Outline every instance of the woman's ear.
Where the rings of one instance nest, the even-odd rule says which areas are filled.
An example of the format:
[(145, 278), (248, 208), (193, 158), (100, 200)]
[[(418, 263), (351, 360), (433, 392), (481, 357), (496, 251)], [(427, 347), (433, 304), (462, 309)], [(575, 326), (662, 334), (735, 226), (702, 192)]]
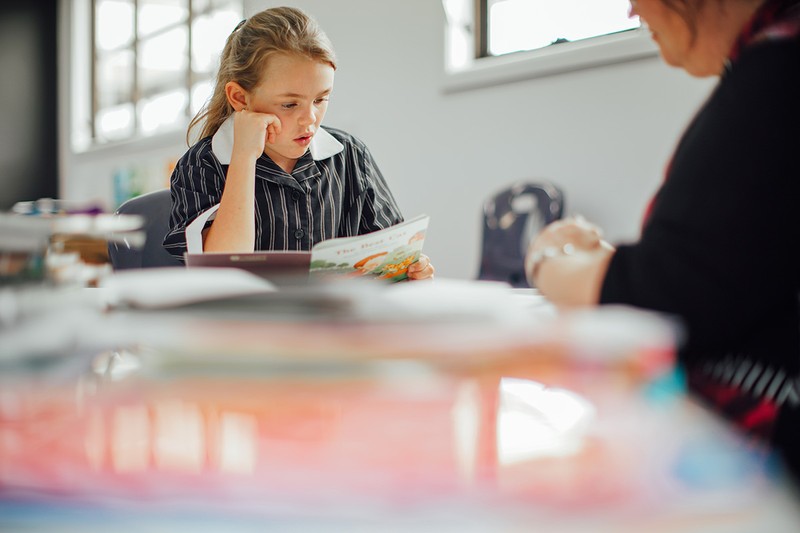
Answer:
[(235, 81), (226, 83), (225, 88), (226, 98), (235, 111), (239, 111), (247, 107), (248, 95), (247, 91)]

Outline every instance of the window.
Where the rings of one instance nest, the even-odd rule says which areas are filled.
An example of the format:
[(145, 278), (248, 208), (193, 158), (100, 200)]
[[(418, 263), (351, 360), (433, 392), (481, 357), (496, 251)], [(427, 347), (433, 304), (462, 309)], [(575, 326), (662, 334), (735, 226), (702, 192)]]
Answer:
[(655, 47), (642, 34), (638, 17), (629, 18), (629, 0), (442, 0), (446, 16), (446, 68), (448, 76), (444, 88), (453, 90), (532, 77), (655, 54)]
[(638, 17), (630, 18), (628, 14), (629, 0), (479, 0), (477, 37), (480, 57), (494, 56), (571, 42), (633, 29), (639, 27)]
[[(73, 62), (76, 66), (73, 87), (73, 148), (79, 151), (101, 144), (146, 137), (183, 128), (191, 117), (201, 108), (212, 91), (219, 55), (228, 36), (242, 18), (243, 0), (83, 0), (73, 10)], [(80, 56), (85, 53), (91, 58), (88, 69), (80, 70)], [(81, 101), (81, 95), (89, 95), (88, 101)]]

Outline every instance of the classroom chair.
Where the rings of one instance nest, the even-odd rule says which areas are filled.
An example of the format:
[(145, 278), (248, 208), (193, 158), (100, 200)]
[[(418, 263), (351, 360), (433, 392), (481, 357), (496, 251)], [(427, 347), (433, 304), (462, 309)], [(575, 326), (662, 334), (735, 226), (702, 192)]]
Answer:
[(146, 236), (144, 246), (140, 248), (133, 247), (124, 242), (109, 242), (108, 247), (109, 257), (114, 270), (174, 266), (184, 266), (163, 248), (162, 243), (168, 229), (171, 206), (170, 189), (164, 189), (143, 194), (126, 201), (116, 210), (116, 214), (129, 214), (142, 216), (145, 222), (143, 228)]
[(529, 288), (524, 269), (524, 259), (529, 243), (544, 226), (562, 217), (564, 210), (564, 195), (560, 188), (548, 181), (539, 180), (535, 182), (518, 182), (494, 194), (484, 202), (481, 259), (478, 279), (508, 282), (513, 288)]

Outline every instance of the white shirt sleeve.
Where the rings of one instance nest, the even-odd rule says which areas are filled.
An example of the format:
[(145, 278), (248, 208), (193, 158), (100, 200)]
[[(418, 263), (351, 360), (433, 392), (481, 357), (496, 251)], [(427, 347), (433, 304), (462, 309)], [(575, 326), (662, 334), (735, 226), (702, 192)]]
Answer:
[(187, 247), (187, 253), (203, 253), (203, 237), (202, 233), (207, 221), (214, 220), (215, 216), (220, 204), (217, 204), (199, 215), (186, 227), (185, 232)]

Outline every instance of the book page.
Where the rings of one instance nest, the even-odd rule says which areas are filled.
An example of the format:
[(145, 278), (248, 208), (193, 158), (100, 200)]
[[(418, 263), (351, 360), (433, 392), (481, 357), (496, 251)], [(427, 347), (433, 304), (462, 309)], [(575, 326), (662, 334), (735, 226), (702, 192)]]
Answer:
[(385, 229), (360, 236), (331, 239), (318, 243), (312, 248), (310, 271), (312, 276), (323, 277), (332, 276), (359, 277), (366, 276), (394, 282), (406, 279), (408, 266), (418, 260), (422, 250), (429, 219), (428, 215), (421, 215), (415, 218)]

